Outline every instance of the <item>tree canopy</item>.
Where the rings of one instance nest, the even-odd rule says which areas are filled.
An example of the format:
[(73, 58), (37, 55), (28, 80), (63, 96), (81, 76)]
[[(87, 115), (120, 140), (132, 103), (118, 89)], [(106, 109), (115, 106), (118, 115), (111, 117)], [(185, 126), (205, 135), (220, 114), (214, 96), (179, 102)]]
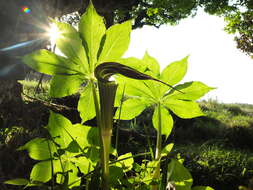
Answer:
[(242, 12), (238, 11), (226, 17), (227, 24), (226, 28), (225, 28), (228, 33), (236, 34), (235, 38), (234, 38), (237, 44), (237, 48), (241, 50), (248, 55), (253, 56), (253, 14), (252, 9), (248, 9), (248, 10)]
[[(231, 33), (239, 32), (239, 35), (236, 39), (239, 48), (246, 52), (252, 52), (252, 23), (252, 16), (253, 0), (187, 0), (105, 0), (92, 0), (93, 3), (98, 13), (105, 18), (108, 27), (115, 23), (119, 23), (131, 19), (133, 20), (133, 28), (139, 28), (148, 25), (158, 27), (164, 24), (177, 24), (181, 20), (190, 16), (194, 16), (199, 8), (204, 9), (206, 13), (224, 16), (228, 22), (227, 30)], [(46, 17), (59, 17), (76, 11), (82, 14), (85, 10), (90, 0), (26, 0), (22, 1), (12, 0), (7, 1), (0, 1), (1, 10), (0, 11), (0, 23), (2, 30), (0, 30), (1, 41), (0, 44), (0, 48), (36, 37), (35, 33), (41, 32), (38, 23), (46, 25)], [(24, 14), (21, 10), (24, 5), (28, 7), (32, 10), (29, 14)]]
[[(212, 0), (128, 0), (108, 0), (110, 1), (93, 0), (95, 6), (99, 13), (104, 16), (108, 27), (113, 24), (122, 22), (131, 19), (133, 20), (133, 28), (140, 28), (147, 25), (158, 27), (164, 24), (169, 24), (173, 25), (178, 24), (181, 20), (190, 16), (195, 16), (198, 9), (202, 9), (209, 14), (223, 17), (227, 23), (225, 30), (231, 34), (236, 34), (235, 39), (238, 48), (247, 54), (251, 56), (253, 55), (253, 0), (218, 0), (220, 1)], [(78, 13), (82, 14), (85, 10), (86, 6), (82, 6)]]

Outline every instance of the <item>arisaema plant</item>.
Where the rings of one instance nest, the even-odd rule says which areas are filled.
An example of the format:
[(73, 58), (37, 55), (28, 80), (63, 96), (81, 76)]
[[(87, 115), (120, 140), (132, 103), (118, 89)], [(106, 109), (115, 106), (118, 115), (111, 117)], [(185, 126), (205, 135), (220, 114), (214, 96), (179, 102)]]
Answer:
[[(23, 62), (39, 72), (52, 75), (50, 94), (53, 97), (64, 97), (80, 91), (80, 99), (78, 105), (78, 109), (82, 119), (82, 123), (95, 117), (97, 118), (100, 137), (101, 160), (102, 176), (102, 185), (103, 189), (108, 189), (109, 167), (109, 155), (112, 130), (112, 124), (114, 102), (117, 86), (117, 84), (108, 80), (108, 76), (119, 73), (132, 78), (144, 80), (158, 80), (150, 76), (141, 73), (129, 67), (113, 62), (119, 60), (128, 47), (130, 39), (131, 25), (131, 21), (126, 22), (114, 25), (106, 30), (103, 19), (96, 12), (92, 4), (90, 4), (85, 13), (81, 18), (78, 30), (66, 23), (62, 23), (54, 21), (54, 23), (58, 29), (59, 36), (56, 40), (56, 47), (60, 50), (63, 55), (57, 55), (47, 50), (39, 50), (23, 57)], [(85, 84), (82, 90), (79, 89), (82, 84)], [(65, 139), (65, 135), (60, 135), (61, 139)]]
[[(50, 94), (53, 97), (64, 97), (80, 91), (80, 97), (78, 105), (78, 109), (83, 123), (88, 120), (92, 119), (97, 116), (100, 137), (101, 159), (101, 165), (103, 173), (103, 184), (102, 185), (104, 189), (108, 189), (108, 168), (109, 152), (108, 154), (110, 143), (111, 133), (111, 129), (105, 127), (108, 123), (112, 124), (112, 118), (110, 118), (110, 113), (105, 116), (104, 112), (108, 113), (111, 108), (100, 106), (99, 102), (113, 106), (114, 100), (111, 96), (114, 92), (102, 90), (106, 88), (102, 88), (103, 83), (98, 83), (95, 74), (95, 69), (102, 63), (119, 59), (127, 49), (129, 44), (131, 28), (132, 23), (129, 21), (111, 26), (110, 28), (106, 29), (104, 21), (96, 12), (92, 4), (90, 4), (85, 12), (82, 16), (79, 25), (78, 30), (66, 23), (62, 23), (54, 21), (54, 23), (58, 29), (59, 36), (56, 40), (56, 47), (60, 50), (63, 55), (58, 55), (46, 50), (39, 50), (23, 57), (23, 62), (32, 68), (42, 73), (48, 74), (53, 76), (51, 81)], [(98, 84), (103, 93), (98, 94)], [(116, 86), (114, 85), (107, 85), (108, 88)], [(111, 102), (109, 103), (103, 100), (105, 98)], [(79, 87), (84, 84), (83, 89)]]
[[(153, 125), (157, 132), (157, 138), (155, 154), (154, 158), (157, 163), (157, 165), (153, 175), (154, 180), (160, 179), (160, 163), (162, 155), (162, 134), (167, 138), (171, 133), (173, 126), (173, 120), (171, 112), (180, 117), (186, 119), (204, 115), (203, 114), (196, 100), (204, 95), (213, 88), (209, 87), (202, 83), (197, 81), (192, 82), (188, 82), (181, 84), (175, 85), (182, 80), (186, 73), (188, 64), (187, 61), (188, 57), (183, 58), (182, 60), (176, 61), (170, 64), (160, 73), (160, 67), (158, 62), (146, 52), (142, 60), (134, 59), (135, 64), (142, 72), (170, 85), (177, 86), (173, 87), (152, 81), (139, 81), (141, 80), (134, 81), (131, 79), (123, 77), (118, 77), (117, 79), (122, 88), (124, 85), (125, 100), (122, 105), (121, 109), (116, 112), (116, 118), (120, 116), (121, 120), (129, 120), (134, 118), (147, 108), (152, 107), (154, 111), (153, 113), (152, 120)], [(154, 185), (152, 189), (158, 189), (158, 185)], [(146, 64), (146, 68), (142, 66)], [(122, 90), (118, 91), (122, 93)], [(119, 98), (122, 95), (118, 95)]]

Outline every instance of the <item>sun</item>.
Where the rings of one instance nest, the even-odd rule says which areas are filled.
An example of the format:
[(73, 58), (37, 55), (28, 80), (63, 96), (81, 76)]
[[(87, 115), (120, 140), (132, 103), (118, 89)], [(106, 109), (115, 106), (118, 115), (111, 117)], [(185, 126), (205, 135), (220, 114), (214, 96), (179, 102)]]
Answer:
[(51, 25), (50, 23), (50, 26), (47, 32), (47, 35), (50, 39), (51, 44), (55, 44), (57, 39), (60, 37), (61, 33), (56, 25), (57, 24), (52, 23)]

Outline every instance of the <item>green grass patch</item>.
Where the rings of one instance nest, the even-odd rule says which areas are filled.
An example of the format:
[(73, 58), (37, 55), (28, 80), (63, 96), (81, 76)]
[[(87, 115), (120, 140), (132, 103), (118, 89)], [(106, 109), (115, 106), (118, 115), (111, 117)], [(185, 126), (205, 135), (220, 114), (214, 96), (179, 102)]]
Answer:
[(19, 81), (23, 86), (23, 97), (25, 101), (27, 98), (27, 96), (30, 97), (43, 100), (45, 101), (49, 101), (52, 99), (49, 96), (50, 81), (45, 81), (44, 79), (40, 85), (38, 80), (30, 80), (24, 79), (26, 80)]
[(239, 127), (237, 126), (244, 127), (249, 127), (253, 125), (253, 105), (241, 104), (225, 104), (219, 103), (215, 101), (209, 100), (211, 101), (204, 101), (200, 102), (200, 104), (205, 113), (207, 117), (215, 119), (219, 121), (228, 127)]
[(176, 145), (175, 150), (176, 152), (180, 152), (183, 158), (185, 158), (185, 165), (191, 172), (194, 178), (196, 185), (202, 185), (211, 184), (215, 189), (230, 190), (237, 190), (239, 185), (247, 185), (248, 181), (253, 174), (253, 154), (252, 152), (226, 148), (222, 144), (211, 142), (200, 145), (200, 144), (187, 144)]

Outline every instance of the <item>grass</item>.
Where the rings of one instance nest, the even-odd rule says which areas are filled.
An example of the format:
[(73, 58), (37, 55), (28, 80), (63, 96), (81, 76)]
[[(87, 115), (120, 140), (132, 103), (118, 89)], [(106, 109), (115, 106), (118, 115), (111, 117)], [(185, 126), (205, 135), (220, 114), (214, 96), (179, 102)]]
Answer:
[(224, 147), (222, 144), (217, 144), (209, 143), (211, 144), (205, 143), (207, 144), (199, 144), (197, 147), (197, 144), (185, 145), (176, 145), (175, 151), (180, 152), (185, 159), (185, 165), (191, 172), (194, 178), (195, 183), (199, 185), (211, 185), (214, 189), (231, 190), (237, 190), (239, 185), (247, 185), (248, 180), (252, 177), (253, 171), (253, 161), (252, 163), (253, 154), (252, 152), (242, 151)]
[(205, 113), (207, 117), (215, 119), (219, 121), (228, 127), (239, 127), (237, 126), (244, 127), (248, 127), (252, 126), (253, 122), (253, 105), (237, 104), (224, 104), (213, 101), (209, 100), (211, 101), (202, 101), (200, 104)]
[(176, 142), (181, 143), (191, 142), (198, 143), (203, 143), (210, 140), (222, 142), (229, 147), (234, 148), (246, 149), (251, 150), (252, 147), (251, 142), (253, 142), (253, 116), (252, 118), (253, 105), (242, 106), (238, 104), (225, 104), (219, 103), (215, 101), (201, 101), (200, 105), (202, 109), (206, 116), (188, 120), (184, 120), (177, 118), (175, 136)]
[(46, 101), (50, 101), (51, 99), (48, 92), (49, 92), (50, 82), (48, 81), (42, 80), (44, 81), (40, 84), (39, 85), (39, 81), (35, 80), (31, 80), (25, 79), (26, 80), (19, 81), (23, 86), (23, 99), (26, 100), (27, 96), (34, 98), (37, 98)]

